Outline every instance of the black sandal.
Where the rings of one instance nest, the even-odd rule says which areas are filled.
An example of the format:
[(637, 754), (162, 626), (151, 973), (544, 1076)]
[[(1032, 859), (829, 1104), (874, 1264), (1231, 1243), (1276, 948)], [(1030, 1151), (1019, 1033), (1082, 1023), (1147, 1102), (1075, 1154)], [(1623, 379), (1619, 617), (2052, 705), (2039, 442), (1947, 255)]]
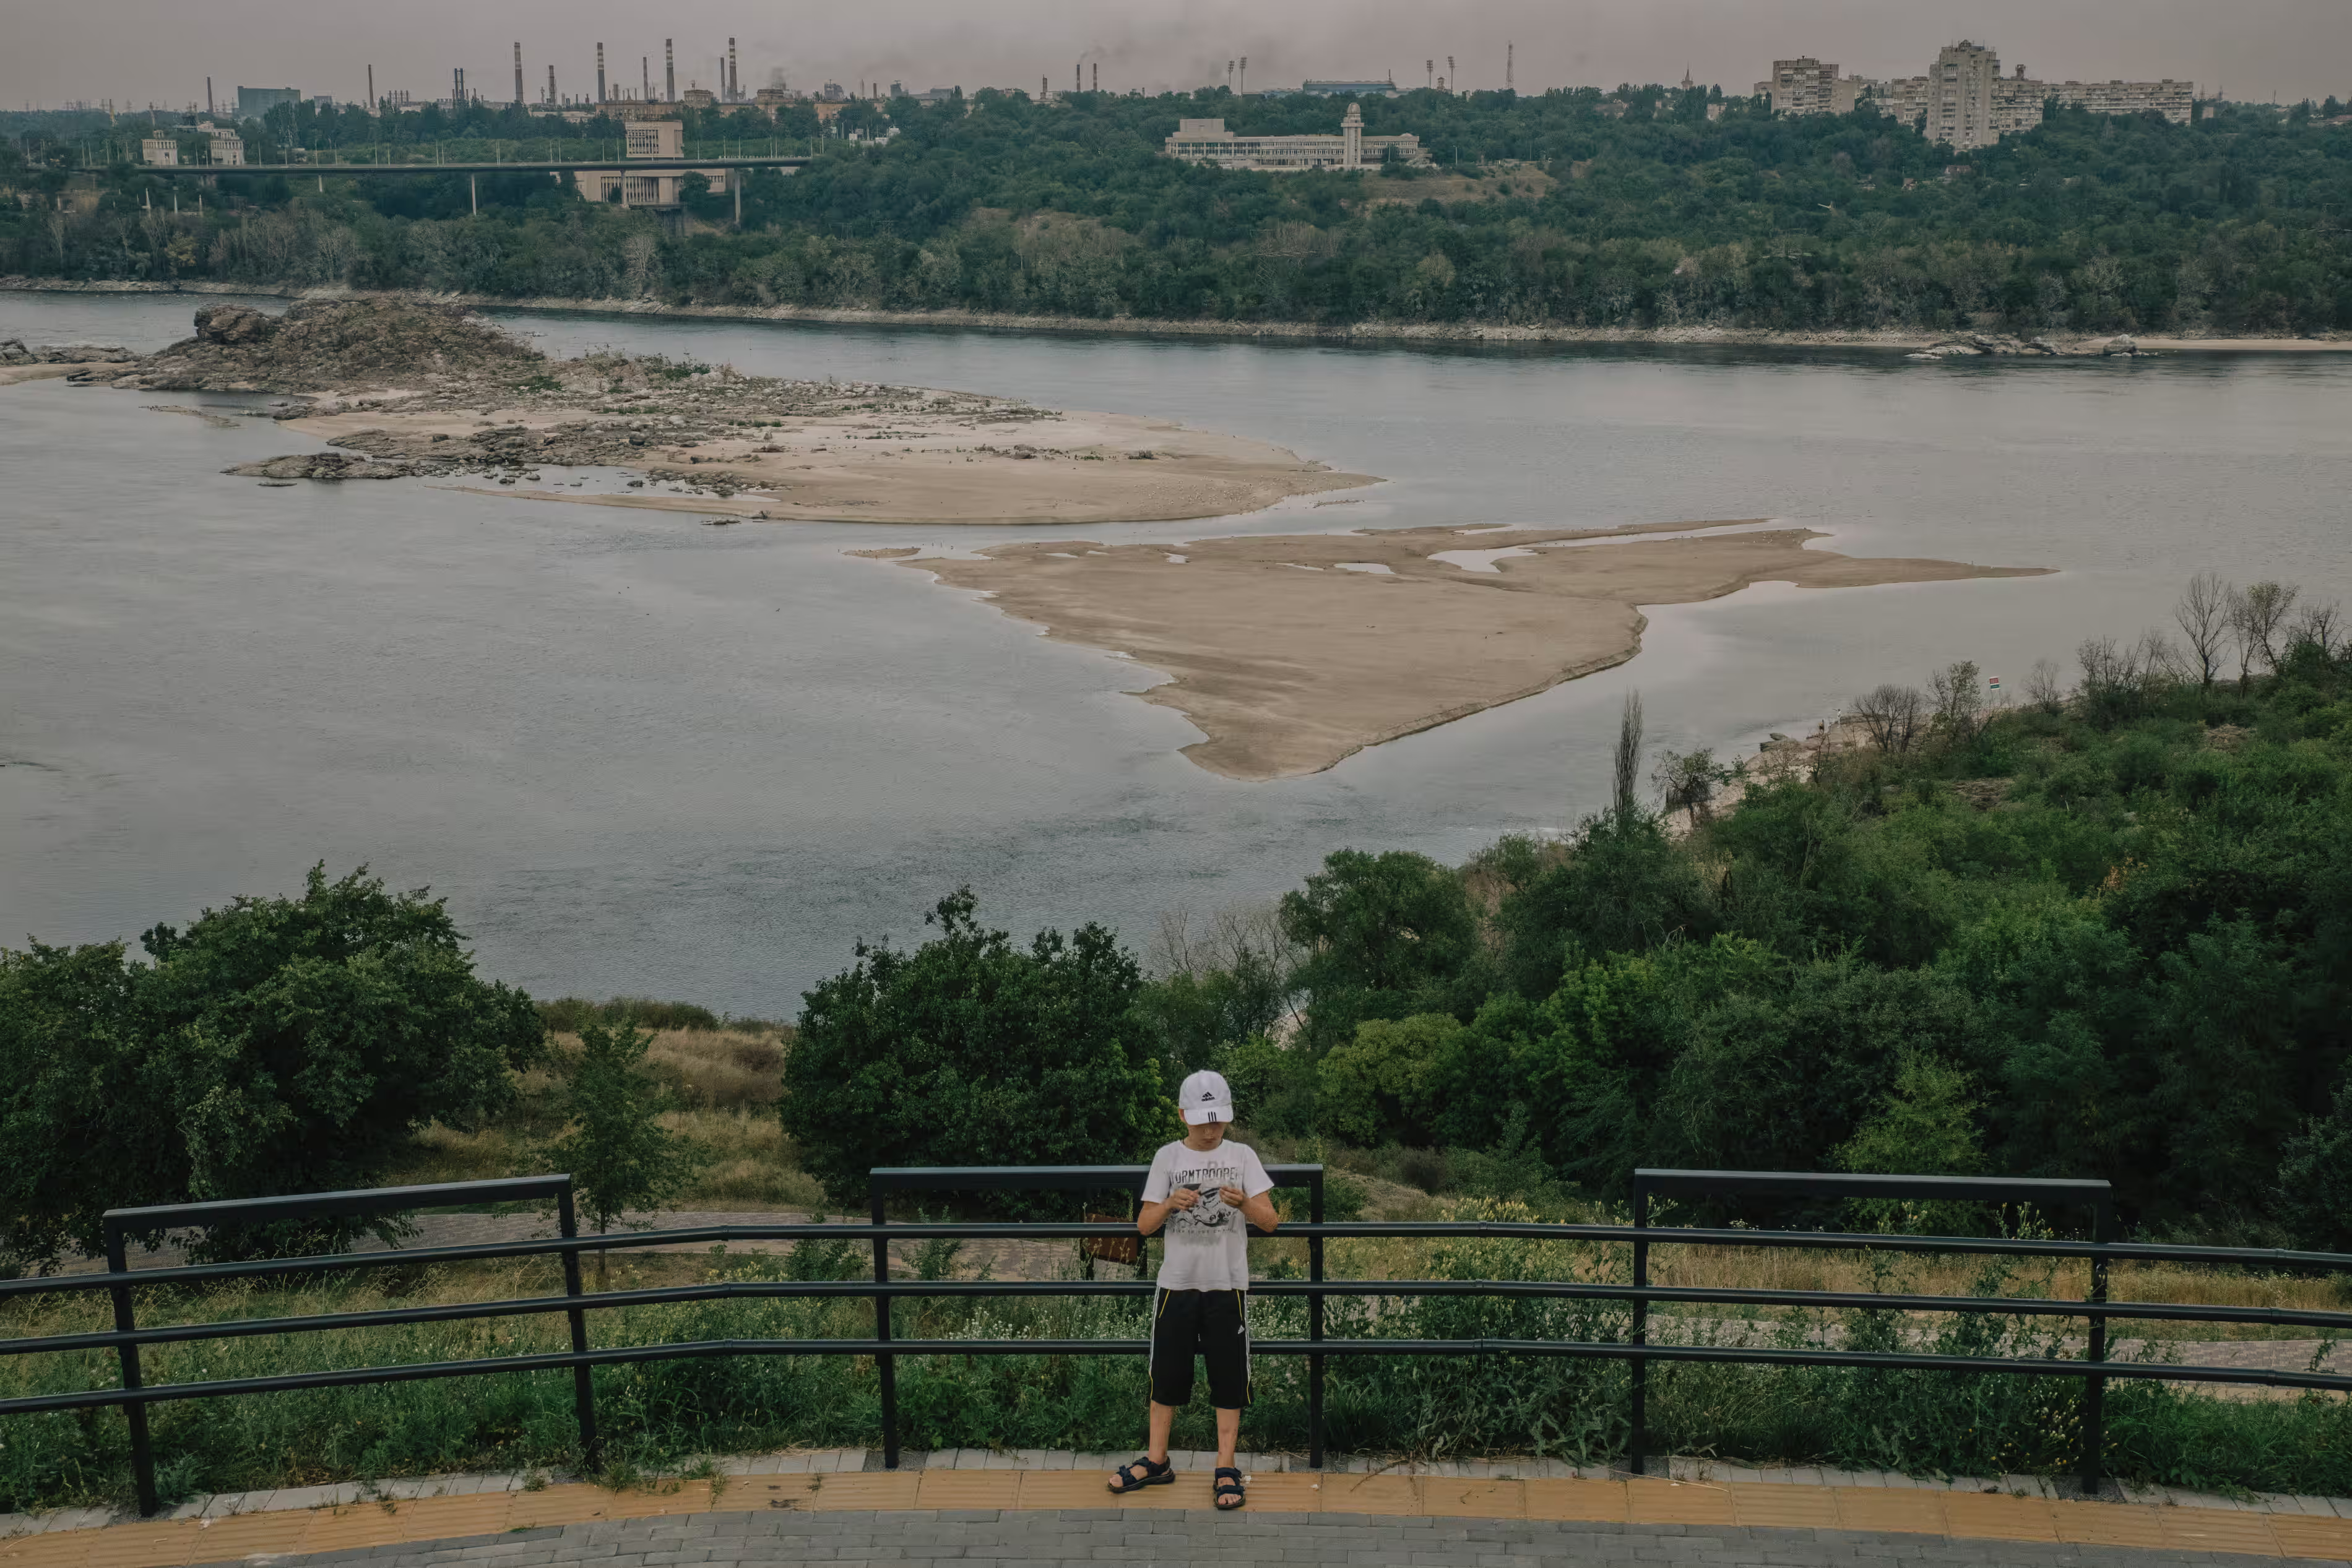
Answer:
[(1219, 1510), (1228, 1511), (1240, 1509), (1246, 1502), (1242, 1473), (1237, 1468), (1221, 1467), (1215, 1469), (1213, 1489), (1213, 1500)]
[(1152, 1461), (1146, 1456), (1128, 1463), (1108, 1481), (1108, 1490), (1115, 1494), (1123, 1494), (1150, 1486), (1171, 1484), (1174, 1479), (1172, 1461)]

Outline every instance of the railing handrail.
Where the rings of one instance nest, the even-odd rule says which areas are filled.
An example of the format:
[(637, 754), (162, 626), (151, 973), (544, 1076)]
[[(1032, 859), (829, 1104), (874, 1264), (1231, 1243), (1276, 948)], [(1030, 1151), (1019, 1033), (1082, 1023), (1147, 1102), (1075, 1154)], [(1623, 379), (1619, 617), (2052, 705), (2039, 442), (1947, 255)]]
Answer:
[[(1477, 1238), (1595, 1242), (2003, 1256), (2132, 1262), (2182, 1262), (2291, 1270), (2352, 1271), (2352, 1255), (2275, 1249), (1827, 1231), (1788, 1231), (1508, 1221), (1285, 1221), (1280, 1236), (1319, 1239)], [(573, 1237), (131, 1270), (122, 1278), (131, 1285), (150, 1285), (402, 1266), (749, 1240), (998, 1239), (1126, 1236), (1133, 1228), (1123, 1222), (1046, 1221), (870, 1223), (844, 1221), (824, 1223), (728, 1224), (665, 1230), (599, 1232)], [(0, 1297), (104, 1288), (117, 1281), (113, 1272), (92, 1272), (0, 1281)]]
[[(562, 1175), (114, 1209), (106, 1213), (107, 1272), (0, 1282), (0, 1297), (104, 1289), (115, 1301), (114, 1330), (0, 1341), (0, 1356), (114, 1349), (123, 1367), (121, 1387), (0, 1400), (0, 1415), (114, 1406), (125, 1408), (142, 1511), (157, 1507), (145, 1421), (149, 1405), (194, 1398), (524, 1371), (571, 1370), (584, 1454), (597, 1452), (591, 1369), (600, 1365), (736, 1354), (871, 1354), (882, 1374), (885, 1464), (898, 1457), (891, 1369), (902, 1354), (1125, 1354), (1147, 1348), (1127, 1340), (904, 1340), (891, 1333), (895, 1302), (925, 1297), (1136, 1296), (1154, 1289), (1148, 1281), (929, 1281), (890, 1278), (891, 1241), (1134, 1237), (1131, 1222), (889, 1221), (885, 1197), (914, 1190), (1139, 1190), (1148, 1166), (887, 1168), (871, 1173), (871, 1223), (784, 1222), (578, 1235), (571, 1177)], [(2352, 1254), (2109, 1242), (2113, 1192), (2103, 1181), (1640, 1169), (1631, 1225), (1497, 1220), (1322, 1222), (1323, 1166), (1269, 1166), (1277, 1186), (1308, 1190), (1310, 1218), (1279, 1228), (1308, 1246), (1309, 1277), (1256, 1281), (1256, 1292), (1307, 1300), (1308, 1338), (1256, 1343), (1258, 1354), (1308, 1357), (1310, 1464), (1322, 1461), (1322, 1367), (1326, 1355), (1417, 1354), (1572, 1355), (1630, 1362), (1634, 1406), (1630, 1468), (1642, 1469), (1644, 1370), (1649, 1362), (1719, 1362), (2084, 1377), (2085, 1480), (2095, 1482), (2103, 1388), (2109, 1376), (2352, 1392), (2352, 1375), (2105, 1361), (2105, 1326), (2111, 1319), (2352, 1329), (2352, 1312), (2108, 1301), (2105, 1276), (2114, 1261), (2168, 1261), (2352, 1272)], [(1648, 1249), (1665, 1245), (1983, 1254), (2089, 1261), (2092, 1289), (2084, 1298), (1908, 1295), (1651, 1284)], [(2082, 1360), (1647, 1343), (1648, 1309), (1654, 1302), (2085, 1319), (2091, 1331)], [(148, 1285), (552, 1256), (564, 1270), (564, 1295), (143, 1328), (134, 1322), (135, 1291)], [(559, 1312), (570, 1318), (571, 1351), (142, 1387), (138, 1356), (143, 1345)], [(141, 1270), (128, 1268), (126, 1238), (179, 1228), (553, 1199), (561, 1235), (554, 1238)], [(2095, 1210), (2093, 1241), (1656, 1226), (1648, 1224), (1650, 1199), (1672, 1194), (2084, 1203)], [(1614, 1301), (1631, 1308), (1631, 1329), (1623, 1341), (1326, 1339), (1325, 1299), (1433, 1296)], [(1631, 1246), (1633, 1281), (1328, 1280), (1323, 1274), (1326, 1240), (1370, 1238), (1491, 1239)], [(658, 1303), (760, 1298), (870, 1298), (877, 1316), (871, 1339), (713, 1341), (591, 1349), (586, 1312)], [(866, 1243), (874, 1250), (871, 1281), (729, 1281), (585, 1294), (580, 1256), (608, 1249), (811, 1239)]]

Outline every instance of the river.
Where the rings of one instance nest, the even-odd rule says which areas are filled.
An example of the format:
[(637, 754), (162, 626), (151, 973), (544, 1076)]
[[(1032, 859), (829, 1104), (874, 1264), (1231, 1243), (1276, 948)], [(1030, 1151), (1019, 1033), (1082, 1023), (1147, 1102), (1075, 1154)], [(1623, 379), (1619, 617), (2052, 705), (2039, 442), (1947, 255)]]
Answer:
[[(712, 528), (689, 517), (459, 496), (417, 482), (264, 488), (219, 470), (308, 444), (261, 421), (227, 429), (142, 406), (233, 401), (33, 383), (0, 392), (0, 945), (121, 938), (244, 894), (291, 893), (313, 861), (445, 894), (488, 973), (545, 994), (650, 994), (781, 1018), (862, 938), (919, 939), (924, 908), (969, 883), (987, 920), (1015, 934), (1099, 919), (1143, 947), (1162, 914), (1261, 900), (1293, 886), (1334, 848), (1407, 848), (1457, 861), (1504, 831), (1558, 831), (1602, 803), (1619, 700), (1640, 689), (1655, 745), (1747, 753), (1768, 730), (1806, 730), (1860, 689), (1971, 657), (2014, 690), (2034, 660), (2162, 622), (2190, 573), (2294, 581), (2320, 598), (2352, 596), (2345, 498), (2352, 490), (2352, 355), (2213, 354), (2147, 361), (1914, 363), (1884, 350), (1388, 348), (501, 313), (558, 353), (600, 345), (725, 361), (759, 372), (954, 387), (1232, 429), (1389, 482), (1337, 508), (1301, 500), (1243, 521), (1054, 530), (795, 525)], [(1827, 529), (1839, 550), (2061, 568), (2053, 577), (1805, 592), (1768, 585), (1707, 605), (1654, 610), (1643, 652), (1620, 669), (1366, 752), (1313, 778), (1247, 785), (1205, 774), (1176, 754), (1196, 733), (1180, 716), (1125, 695), (1152, 677), (1097, 651), (1050, 643), (977, 601), (845, 550), (1054, 536), (1117, 540), (1450, 523), (1553, 525), (1766, 517)], [(196, 298), (0, 294), (0, 336), (158, 347), (184, 334)]]

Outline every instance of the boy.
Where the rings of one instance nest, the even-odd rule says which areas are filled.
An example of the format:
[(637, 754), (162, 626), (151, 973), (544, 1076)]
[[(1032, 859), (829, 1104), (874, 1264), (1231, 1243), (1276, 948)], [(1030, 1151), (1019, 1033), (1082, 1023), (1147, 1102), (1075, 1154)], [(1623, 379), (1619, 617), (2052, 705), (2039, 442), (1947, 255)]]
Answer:
[(1213, 1497), (1219, 1510), (1239, 1509), (1245, 1500), (1243, 1479), (1234, 1462), (1241, 1413), (1250, 1397), (1246, 1303), (1248, 1269), (1246, 1225), (1269, 1233), (1278, 1219), (1268, 1196), (1274, 1185), (1254, 1149), (1223, 1142), (1234, 1115), (1230, 1088), (1220, 1073), (1199, 1071), (1184, 1080), (1178, 1100), (1187, 1135), (1159, 1149), (1147, 1176), (1137, 1228), (1146, 1237), (1165, 1229), (1163, 1259), (1152, 1301), (1149, 1448), (1147, 1455), (1121, 1468), (1108, 1481), (1115, 1494), (1174, 1480), (1167, 1449), (1174, 1416), (1192, 1396), (1196, 1351), (1205, 1362), (1219, 1441)]

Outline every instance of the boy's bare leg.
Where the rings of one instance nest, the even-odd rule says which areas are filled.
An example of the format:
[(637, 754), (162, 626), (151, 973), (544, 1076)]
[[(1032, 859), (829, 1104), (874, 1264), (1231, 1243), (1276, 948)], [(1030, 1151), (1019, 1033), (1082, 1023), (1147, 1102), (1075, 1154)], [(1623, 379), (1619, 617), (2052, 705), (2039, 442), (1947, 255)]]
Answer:
[[(1219, 1408), (1215, 1411), (1218, 1446), (1216, 1463), (1217, 1468), (1231, 1468), (1234, 1466), (1237, 1443), (1242, 1413), (1240, 1409)], [(1154, 1413), (1156, 1417), (1159, 1407), (1155, 1406)]]
[[(1154, 1402), (1150, 1406), (1150, 1416), (1148, 1457), (1156, 1464), (1167, 1462), (1169, 1444), (1176, 1411), (1175, 1407)], [(1223, 1413), (1220, 1412), (1221, 1423)]]

